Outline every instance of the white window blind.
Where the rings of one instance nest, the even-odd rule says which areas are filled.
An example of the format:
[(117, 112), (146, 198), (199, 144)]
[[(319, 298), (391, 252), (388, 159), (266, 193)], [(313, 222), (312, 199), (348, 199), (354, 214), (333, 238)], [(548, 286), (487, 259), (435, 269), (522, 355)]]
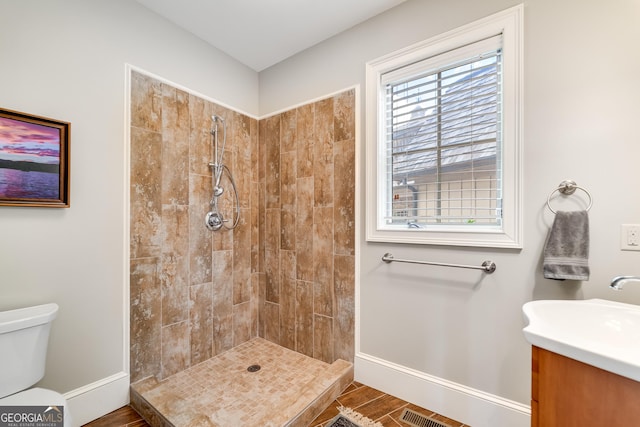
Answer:
[(386, 224), (418, 229), (441, 225), (450, 226), (487, 226), (500, 227), (502, 219), (502, 90), (502, 65), (501, 36), (495, 36), (383, 74), (381, 83), (384, 90), (385, 115), (384, 120), (386, 188), (384, 194), (384, 220)]
[(365, 216), (367, 241), (374, 242), (500, 248), (521, 248), (523, 233), (522, 209), (523, 119), (523, 24), (524, 6), (518, 5), (379, 57), (366, 64), (366, 202)]

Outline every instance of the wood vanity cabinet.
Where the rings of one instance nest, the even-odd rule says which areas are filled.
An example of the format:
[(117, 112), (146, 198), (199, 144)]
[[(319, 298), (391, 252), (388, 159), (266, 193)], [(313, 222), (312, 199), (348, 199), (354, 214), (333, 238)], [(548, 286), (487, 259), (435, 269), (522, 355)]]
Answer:
[(623, 427), (640, 426), (640, 382), (597, 368), (538, 347), (532, 346), (532, 410), (531, 427), (589, 427), (594, 426)]

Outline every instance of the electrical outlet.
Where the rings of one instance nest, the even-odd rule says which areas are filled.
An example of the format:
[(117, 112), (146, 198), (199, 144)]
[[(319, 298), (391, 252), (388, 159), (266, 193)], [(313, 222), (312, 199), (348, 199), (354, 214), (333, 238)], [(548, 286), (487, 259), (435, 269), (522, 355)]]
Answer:
[(621, 230), (620, 249), (630, 251), (640, 251), (640, 225), (636, 224), (621, 224)]

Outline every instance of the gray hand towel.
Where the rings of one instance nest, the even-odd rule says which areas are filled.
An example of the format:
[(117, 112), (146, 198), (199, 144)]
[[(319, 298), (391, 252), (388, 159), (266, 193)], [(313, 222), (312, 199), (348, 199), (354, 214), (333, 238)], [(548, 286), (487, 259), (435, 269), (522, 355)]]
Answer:
[(556, 215), (545, 245), (544, 252), (543, 269), (544, 277), (548, 279), (565, 280), (588, 280), (590, 272), (588, 264), (589, 244), (589, 232), (588, 215), (586, 211), (572, 211), (568, 212), (558, 211)]

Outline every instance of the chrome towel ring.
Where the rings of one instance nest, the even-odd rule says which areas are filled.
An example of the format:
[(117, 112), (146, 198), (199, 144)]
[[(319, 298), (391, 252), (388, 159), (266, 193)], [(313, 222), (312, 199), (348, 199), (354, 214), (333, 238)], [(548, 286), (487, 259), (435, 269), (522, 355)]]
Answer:
[(549, 195), (547, 199), (547, 206), (552, 213), (556, 214), (556, 210), (551, 207), (550, 202), (553, 195), (557, 192), (559, 192), (565, 195), (572, 195), (578, 189), (583, 191), (587, 195), (588, 199), (588, 205), (585, 211), (589, 211), (592, 206), (593, 202), (591, 194), (587, 190), (582, 187), (578, 186), (575, 181), (568, 179), (561, 182), (557, 188), (552, 191)]

